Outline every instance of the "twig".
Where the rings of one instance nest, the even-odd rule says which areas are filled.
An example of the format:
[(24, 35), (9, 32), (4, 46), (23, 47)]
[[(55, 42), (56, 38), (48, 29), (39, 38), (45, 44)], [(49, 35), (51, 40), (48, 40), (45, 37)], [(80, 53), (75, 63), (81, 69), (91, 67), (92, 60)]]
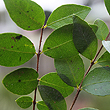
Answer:
[(82, 84), (86, 76), (89, 72), (91, 68), (94, 64), (95, 61), (103, 47), (103, 45), (102, 45), (94, 58), (90, 65), (83, 78), (80, 84), (78, 90), (77, 88), (77, 92), (75, 96), (72, 104), (70, 108), (70, 110), (72, 110), (73, 107), (78, 97), (81, 90)]
[[(38, 52), (37, 57), (37, 66), (36, 70), (38, 73), (39, 67), (39, 61), (40, 55), (41, 49), (40, 51), (42, 39), (44, 27), (44, 25), (41, 31), (41, 35), (40, 39)], [(33, 106), (33, 110), (35, 110), (36, 100), (36, 95), (37, 89), (36, 87), (34, 94)]]

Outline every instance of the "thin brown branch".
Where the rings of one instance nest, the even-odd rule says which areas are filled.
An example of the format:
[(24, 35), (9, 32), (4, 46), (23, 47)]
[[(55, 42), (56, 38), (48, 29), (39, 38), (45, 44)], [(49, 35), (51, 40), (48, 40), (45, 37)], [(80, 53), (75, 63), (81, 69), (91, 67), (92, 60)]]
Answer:
[(78, 90), (77, 88), (77, 92), (75, 96), (72, 104), (70, 108), (70, 110), (72, 110), (73, 107), (78, 97), (81, 90), (82, 84), (86, 76), (87, 75), (94, 64), (95, 61), (101, 51), (103, 47), (103, 45), (102, 45), (97, 53), (94, 58), (90, 65), (83, 78), (80, 84)]
[[(37, 66), (36, 70), (38, 73), (39, 69), (39, 61), (40, 55), (41, 49), (40, 51), (41, 47), (42, 38), (43, 34), (44, 26), (43, 27), (41, 30), (41, 35), (40, 39), (38, 52), (37, 57)], [(34, 92), (34, 96), (33, 105), (33, 110), (35, 110), (36, 101), (36, 97), (37, 87)]]

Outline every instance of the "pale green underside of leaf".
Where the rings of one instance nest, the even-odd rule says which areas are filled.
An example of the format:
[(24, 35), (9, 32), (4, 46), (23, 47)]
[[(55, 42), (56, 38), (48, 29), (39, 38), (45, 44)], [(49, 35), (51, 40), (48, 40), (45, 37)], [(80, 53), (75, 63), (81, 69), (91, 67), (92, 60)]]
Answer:
[(95, 34), (92, 29), (88, 24), (88, 23), (83, 20), (77, 16), (74, 15), (73, 18), (74, 23), (72, 24), (74, 24), (73, 27), (73, 41), (75, 46), (79, 53), (80, 53), (87, 58), (91, 60), (94, 58), (97, 50), (97, 44), (98, 46), (97, 41), (97, 39), (95, 35)]
[(84, 75), (84, 65), (82, 60), (79, 55), (77, 55), (70, 58), (60, 59), (55, 59), (54, 61), (56, 69), (57, 72), (61, 79), (67, 84), (74, 87), (80, 86), (78, 85), (80, 84), (82, 79)]
[(6, 88), (11, 92), (14, 94), (22, 95), (26, 95), (32, 92), (36, 88), (38, 83), (37, 78), (38, 78), (38, 74), (34, 69), (30, 68), (21, 68), (19, 69), (18, 69), (5, 76), (4, 80), (3, 78), (3, 83)]
[(96, 37), (100, 40), (105, 40), (108, 34), (109, 34), (109, 30), (107, 26), (104, 22), (105, 21), (103, 21), (99, 19), (97, 19), (94, 24), (96, 24), (98, 27), (98, 29), (96, 33)]
[(94, 33), (96, 33), (98, 29), (98, 26), (94, 24), (89, 24), (89, 25), (92, 29)]
[(59, 91), (62, 95), (64, 97), (66, 97), (72, 93), (74, 89), (73, 87), (69, 86), (65, 83), (64, 83), (60, 77), (59, 77), (57, 73), (50, 73), (48, 74), (47, 74), (40, 79), (40, 85), (44, 85), (52, 87)]
[(15, 100), (18, 105), (22, 108), (24, 109), (28, 108), (32, 105), (32, 101), (33, 101), (31, 97), (27, 96), (23, 96), (21, 97), (20, 97), (16, 100)]
[(110, 67), (98, 67), (100, 68), (96, 68), (93, 70), (86, 76), (82, 85), (82, 89), (87, 92), (92, 94), (95, 95), (101, 96), (110, 95)]
[(33, 43), (28, 39), (24, 36), (19, 34), (13, 33), (2, 33), (4, 34), (0, 34), (0, 65), (5, 66), (16, 66), (21, 65), (30, 60), (35, 54), (35, 49)]
[(49, 110), (49, 109), (46, 104), (42, 101), (38, 101), (40, 102), (37, 102), (37, 106), (38, 110)]
[(89, 8), (91, 7), (84, 6), (73, 4), (66, 4), (68, 5), (63, 5), (59, 7), (55, 10), (53, 12), (50, 16), (47, 22), (47, 26), (50, 28), (55, 29), (59, 28), (65, 25), (72, 24), (73, 22), (72, 16), (75, 14), (77, 15), (83, 19), (85, 19), (86, 15), (87, 16), (91, 9)]
[(102, 66), (105, 67), (110, 67), (110, 53), (106, 51), (98, 60), (97, 63)]
[(25, 30), (35, 30), (41, 28), (44, 24), (45, 19), (45, 15), (43, 9), (36, 3), (30, 0), (4, 0), (5, 5), (12, 20), (20, 27)]
[(46, 39), (43, 49), (43, 53), (48, 56), (54, 58), (66, 58), (76, 55), (78, 55), (78, 52), (75, 47), (73, 41), (73, 25), (71, 24), (72, 25), (68, 25), (60, 28), (56, 30), (52, 33), (51, 33), (47, 39)]
[(106, 7), (109, 14), (110, 16), (110, 0), (104, 0), (105, 4)]
[(48, 86), (40, 85), (39, 84), (38, 88), (41, 96), (46, 105), (48, 106), (49, 110), (67, 110), (67, 108), (66, 103), (64, 98), (61, 94), (60, 92), (53, 88)]
[(110, 41), (107, 41), (103, 40), (102, 43), (105, 49), (110, 53)]
[(97, 110), (99, 109), (91, 108), (84, 108), (80, 109), (77, 110)]

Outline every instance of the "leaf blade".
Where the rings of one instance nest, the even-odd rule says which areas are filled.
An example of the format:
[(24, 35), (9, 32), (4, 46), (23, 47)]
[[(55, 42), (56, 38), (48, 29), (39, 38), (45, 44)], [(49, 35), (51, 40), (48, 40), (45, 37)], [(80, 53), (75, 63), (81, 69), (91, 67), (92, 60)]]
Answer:
[[(20, 34), (12, 33), (2, 33), (4, 34), (0, 34), (0, 65), (5, 66), (10, 66), (8, 67), (14, 66), (18, 66), (22, 64), (23, 64), (28, 61), (34, 56), (36, 52), (35, 53), (35, 48), (32, 42), (24, 36)], [(8, 54), (8, 58), (7, 56)]]
[(4, 85), (7, 89), (8, 90), (14, 94), (22, 95), (26, 95), (32, 92), (37, 86), (38, 82), (37, 80), (38, 74), (34, 69), (30, 68), (22, 68), (18, 69), (12, 72), (4, 77), (3, 82)]
[[(42, 27), (44, 23), (45, 19), (45, 15), (43, 9), (36, 3), (30, 0), (16, 0), (18, 1), (14, 0), (4, 0), (5, 5), (12, 20), (20, 27), (25, 30), (30, 30), (30, 31), (38, 29)], [(25, 23), (24, 21), (25, 19)]]
[(74, 23), (73, 24), (73, 41), (75, 46), (79, 53), (80, 53), (87, 58), (91, 60), (93, 59), (96, 53), (97, 49), (97, 39), (95, 35), (95, 34), (91, 28), (88, 24), (89, 23), (87, 23), (83, 20), (77, 16), (74, 15), (73, 18)]
[(45, 101), (38, 101), (37, 104), (37, 108), (40, 110), (49, 110), (49, 109), (45, 103), (43, 102)]
[(65, 25), (72, 24), (73, 23), (72, 18), (73, 14), (75, 14), (79, 16), (83, 19), (85, 19), (85, 18), (90, 11), (92, 9), (88, 8), (90, 7), (84, 6), (73, 4), (66, 4), (68, 5), (63, 5), (59, 7), (55, 10), (53, 12), (50, 16), (47, 22), (47, 27), (54, 29), (60, 28), (61, 27)]
[(41, 96), (46, 105), (48, 106), (50, 110), (67, 110), (66, 102), (65, 102), (64, 98), (61, 94), (60, 92), (55, 89), (48, 86), (40, 85), (39, 84), (38, 88)]
[(100, 68), (96, 68), (89, 73), (86, 77), (82, 85), (82, 89), (87, 92), (92, 94), (95, 95), (101, 96), (110, 95), (110, 88), (109, 90), (110, 82), (110, 67), (98, 67)]
[(16, 100), (15, 100), (18, 105), (22, 108), (24, 109), (28, 108), (32, 105), (32, 101), (33, 101), (31, 97), (27, 96), (23, 96), (21, 97), (20, 97)]

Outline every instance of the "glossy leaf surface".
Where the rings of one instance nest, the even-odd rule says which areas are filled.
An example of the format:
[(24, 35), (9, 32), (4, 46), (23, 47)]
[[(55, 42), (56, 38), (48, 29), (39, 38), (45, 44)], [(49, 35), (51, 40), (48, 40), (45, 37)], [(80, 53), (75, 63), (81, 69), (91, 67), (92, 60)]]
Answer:
[(38, 101), (40, 102), (37, 102), (37, 106), (38, 110), (49, 110), (49, 109), (46, 104), (42, 101)]
[(96, 37), (100, 40), (105, 40), (108, 34), (109, 34), (109, 30), (107, 26), (104, 22), (105, 21), (103, 21), (99, 19), (97, 19), (94, 24), (96, 24), (98, 27), (98, 29), (96, 33)]
[(19, 34), (13, 33), (2, 33), (4, 34), (0, 34), (0, 65), (5, 66), (16, 66), (24, 64), (26, 62), (32, 58), (35, 54), (35, 49), (33, 43), (28, 39), (24, 36)]
[(104, 0), (105, 4), (106, 7), (109, 14), (110, 16), (110, 0)]
[(74, 56), (70, 58), (62, 59), (55, 59), (54, 63), (55, 61), (55, 64), (56, 70), (61, 79), (67, 84), (71, 86), (75, 87), (79, 85), (84, 75), (84, 65), (82, 60), (79, 55), (75, 56)]
[(55, 10), (53, 12), (50, 16), (47, 22), (47, 26), (50, 28), (55, 29), (59, 28), (65, 25), (72, 24), (73, 24), (73, 19), (72, 21), (73, 14), (75, 14), (82, 18), (83, 19), (85, 19), (86, 15), (87, 16), (91, 9), (89, 8), (91, 7), (84, 6), (73, 4), (66, 4), (68, 5), (63, 5), (59, 7)]
[(110, 53), (106, 51), (98, 60), (97, 63), (102, 66), (105, 67), (110, 67)]
[(96, 53), (97, 49), (97, 39), (94, 32), (93, 31), (89, 25), (83, 20), (77, 16), (74, 15), (73, 18), (74, 23), (72, 24), (74, 24), (73, 27), (73, 41), (75, 46), (79, 53), (80, 53), (87, 58), (91, 60), (93, 59)]
[(30, 68), (22, 68), (18, 69), (5, 76), (4, 80), (3, 78), (3, 83), (6, 88), (11, 92), (15, 94), (22, 95), (26, 95), (32, 92), (37, 86), (38, 82), (37, 80), (38, 74), (34, 69)]
[(110, 53), (110, 41), (107, 41), (103, 40), (102, 43), (106, 50)]
[(44, 54), (50, 57), (55, 58), (67, 58), (78, 54), (78, 52), (75, 47), (73, 41), (73, 25), (68, 25), (66, 26), (65, 26), (56, 30), (52, 33), (51, 34), (47, 39), (44, 45), (43, 50)]
[(57, 73), (50, 73), (44, 76), (40, 79), (40, 85), (44, 85), (52, 87), (59, 91), (62, 95), (64, 97), (66, 97), (72, 93), (74, 89), (73, 87), (69, 86), (65, 83), (64, 83), (60, 77), (59, 77)]
[(36, 3), (31, 0), (4, 0), (4, 2), (10, 16), (15, 23), (20, 27), (25, 30), (35, 30), (41, 28), (44, 24), (45, 19), (45, 15), (43, 9)]
[(91, 108), (84, 108), (80, 109), (77, 110), (97, 110), (99, 109)]
[(49, 110), (67, 110), (66, 102), (65, 102), (64, 98), (61, 94), (60, 92), (53, 88), (48, 86), (40, 85), (39, 84), (38, 88), (41, 96), (46, 105), (48, 106)]
[(24, 109), (29, 108), (32, 104), (33, 101), (31, 97), (27, 96), (23, 96), (19, 98), (16, 100), (16, 102), (20, 107)]
[(100, 68), (96, 68), (93, 70), (86, 76), (82, 85), (82, 89), (89, 93), (100, 96), (110, 95), (110, 87), (109, 89), (110, 85), (110, 67), (98, 67)]

